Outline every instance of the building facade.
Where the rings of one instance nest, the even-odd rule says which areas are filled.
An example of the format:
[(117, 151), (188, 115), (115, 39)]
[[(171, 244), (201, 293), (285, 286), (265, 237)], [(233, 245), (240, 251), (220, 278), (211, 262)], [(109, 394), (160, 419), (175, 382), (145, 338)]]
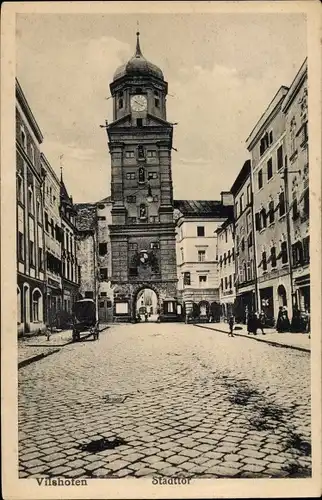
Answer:
[(285, 145), (285, 151), (287, 159), (287, 168), (285, 173), (287, 177), (290, 233), (290, 242), (292, 249), (292, 291), (294, 295), (294, 305), (302, 312), (310, 312), (310, 263), (309, 206), (309, 167), (308, 144), (308, 105), (307, 60), (305, 60), (294, 80), (284, 100), (282, 109), (285, 115), (285, 126), (286, 130)]
[(61, 176), (60, 189), (60, 206), (61, 228), (61, 238), (62, 244), (61, 257), (62, 269), (61, 273), (62, 279), (62, 300), (63, 316), (62, 323), (67, 325), (73, 312), (73, 306), (79, 296), (79, 267), (76, 248), (77, 235), (76, 220), (76, 210), (74, 206), (72, 198), (68, 193), (62, 177)]
[(161, 70), (142, 56), (138, 34), (135, 54), (128, 63), (117, 69), (110, 87), (114, 105), (112, 123), (106, 125), (111, 159), (111, 178), (112, 222), (110, 226), (112, 265), (112, 285), (114, 285), (113, 316), (115, 321), (124, 321), (135, 320), (137, 313), (136, 309), (137, 297), (143, 288), (149, 288), (156, 292), (161, 321), (176, 317), (176, 296), (177, 290), (175, 232), (175, 226), (173, 220), (173, 198), (171, 162), (173, 127), (166, 119), (166, 98), (168, 87)]
[(247, 148), (252, 158), (252, 167), (251, 171), (254, 201), (255, 233), (254, 233), (257, 268), (257, 279), (259, 303), (258, 310), (264, 311), (268, 322), (276, 320), (280, 306), (286, 307), (290, 315), (292, 309), (292, 301), (290, 271), (290, 249), (288, 243), (287, 210), (286, 204), (285, 185), (283, 178), (285, 163), (285, 116), (282, 110), (282, 105), (289, 88), (283, 86), (279, 90), (246, 141)]
[(191, 200), (178, 200), (174, 201), (177, 232), (176, 238), (178, 279), (178, 297), (182, 303), (185, 315), (199, 321), (209, 321), (211, 316), (215, 321), (220, 321), (219, 287), (220, 281), (218, 267), (217, 242), (217, 235), (216, 231), (226, 218), (232, 215), (232, 199), (225, 193), (221, 201)]
[(111, 210), (112, 208), (111, 198), (107, 197), (96, 204), (97, 216), (97, 238), (98, 254), (97, 258), (98, 264), (98, 310), (100, 322), (113, 322), (113, 288), (111, 283), (112, 269), (112, 264), (111, 243), (109, 230), (109, 226), (112, 222)]
[(18, 80), (15, 84), (16, 106), (16, 183), (17, 211), (17, 318), (18, 335), (42, 331), (45, 327), (45, 298), (44, 239), (43, 216), (43, 180), (41, 168), (40, 148), (43, 138), (41, 131), (29, 106)]
[(254, 233), (253, 199), (251, 177), (251, 161), (247, 160), (240, 171), (231, 189), (234, 199), (234, 219), (235, 223), (234, 238), (235, 262), (235, 283), (236, 289), (235, 314), (236, 320), (243, 323), (247, 321), (248, 313), (256, 311), (259, 308), (257, 296), (257, 265), (255, 248)]
[(62, 268), (61, 257), (62, 233), (61, 225), (60, 206), (60, 181), (43, 153), (41, 153), (41, 162), (44, 181), (43, 188), (44, 210), (44, 226), (45, 248), (45, 266), (46, 288), (46, 323), (50, 326), (59, 326), (60, 322), (60, 316), (62, 309), (62, 281), (61, 272)]
[(236, 294), (235, 283), (235, 260), (234, 237), (234, 221), (232, 217), (227, 219), (217, 230), (217, 257), (219, 265), (219, 279), (220, 283), (219, 290), (219, 300), (221, 308), (221, 321), (227, 321), (230, 316), (234, 315)]

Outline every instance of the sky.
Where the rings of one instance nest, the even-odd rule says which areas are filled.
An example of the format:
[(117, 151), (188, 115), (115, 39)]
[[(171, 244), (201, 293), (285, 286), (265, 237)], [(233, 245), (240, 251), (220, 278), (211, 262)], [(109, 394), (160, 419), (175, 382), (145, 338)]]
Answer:
[(247, 137), (281, 85), (290, 85), (307, 54), (305, 17), (301, 14), (209, 14), (61, 14), (18, 14), (16, 20), (16, 73), (31, 108), (44, 136), (42, 149), (54, 170), (59, 174), (60, 164), (59, 156), (63, 155), (63, 173), (67, 188), (76, 203), (99, 201), (110, 194), (110, 161), (106, 132), (100, 126), (107, 120), (112, 122), (112, 103), (109, 86), (117, 67), (131, 58), (135, 50), (137, 24), (139, 20), (141, 47), (144, 56), (162, 69), (169, 86), (169, 95), (167, 99), (167, 117), (170, 122), (179, 122), (174, 128), (172, 163), (174, 199), (219, 199), (221, 191), (229, 190), (244, 162), (249, 156), (245, 143)]

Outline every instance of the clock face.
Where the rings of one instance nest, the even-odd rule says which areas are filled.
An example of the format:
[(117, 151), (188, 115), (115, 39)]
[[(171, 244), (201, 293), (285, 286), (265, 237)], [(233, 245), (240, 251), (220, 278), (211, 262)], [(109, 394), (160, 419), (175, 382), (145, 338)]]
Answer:
[(147, 106), (147, 100), (145, 96), (143, 95), (135, 95), (131, 97), (131, 109), (134, 111), (142, 111), (146, 110)]

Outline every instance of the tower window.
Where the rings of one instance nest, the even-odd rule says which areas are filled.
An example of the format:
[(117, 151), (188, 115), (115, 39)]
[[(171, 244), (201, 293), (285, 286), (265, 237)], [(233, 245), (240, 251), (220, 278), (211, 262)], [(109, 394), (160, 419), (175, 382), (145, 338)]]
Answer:
[(160, 107), (160, 100), (157, 98), (155, 98), (155, 107), (158, 108)]
[(137, 117), (136, 122), (137, 127), (142, 127), (143, 125), (143, 120), (142, 118), (138, 118)]
[(123, 98), (119, 98), (118, 103), (118, 108), (121, 109), (123, 108)]
[(137, 94), (141, 94), (142, 92), (142, 88), (138, 87), (138, 89), (137, 87), (135, 91)]

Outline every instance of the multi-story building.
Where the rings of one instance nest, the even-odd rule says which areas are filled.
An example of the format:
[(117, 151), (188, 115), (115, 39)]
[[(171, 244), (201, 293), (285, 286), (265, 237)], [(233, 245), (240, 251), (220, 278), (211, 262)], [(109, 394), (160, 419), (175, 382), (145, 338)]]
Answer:
[(217, 255), (219, 266), (219, 278), (220, 282), (219, 291), (219, 300), (221, 308), (221, 320), (226, 321), (232, 315), (234, 315), (236, 293), (235, 288), (235, 262), (234, 239), (234, 222), (233, 217), (229, 217), (216, 231), (217, 235)]
[(62, 177), (61, 175), (60, 188), (60, 204), (61, 226), (62, 252), (62, 304), (63, 310), (66, 314), (66, 321), (68, 321), (68, 317), (72, 314), (73, 306), (79, 295), (79, 270), (77, 258), (76, 247), (77, 232), (76, 225), (76, 211), (72, 199), (68, 193)]
[(173, 125), (166, 119), (166, 100), (168, 85), (160, 68), (146, 60), (142, 54), (138, 34), (135, 54), (129, 61), (116, 70), (110, 89), (114, 105), (112, 122), (106, 125), (111, 159), (111, 177), (112, 223), (110, 227), (112, 258), (112, 282), (114, 286), (114, 321), (133, 321), (137, 315), (136, 306), (138, 296), (144, 288), (149, 288), (156, 294), (161, 321), (176, 318), (177, 292), (175, 229), (173, 218), (173, 194), (171, 164)]
[(96, 203), (97, 215), (97, 238), (98, 254), (97, 258), (98, 266), (98, 309), (100, 322), (113, 322), (113, 288), (111, 284), (112, 266), (111, 243), (109, 230), (109, 226), (112, 221), (111, 211), (112, 205), (110, 197), (108, 197)]
[(43, 207), (43, 195), (42, 191), (43, 183), (41, 170), (40, 147), (43, 140), (43, 136), (20, 85), (17, 79), (15, 83), (16, 107), (16, 171), (17, 221), (17, 326), (19, 335), (26, 333), (41, 331), (45, 326), (45, 316), (44, 299), (45, 289), (44, 256)]
[(283, 178), (285, 163), (285, 116), (282, 110), (282, 105), (288, 91), (287, 87), (282, 86), (277, 93), (247, 139), (246, 144), (252, 158), (252, 181), (254, 201), (255, 229), (254, 235), (257, 267), (257, 280), (259, 303), (258, 308), (265, 313), (269, 321), (276, 319), (280, 306), (285, 306), (290, 313), (292, 309), (292, 304), (290, 270), (290, 250), (288, 244), (288, 229), (287, 224), (285, 186)]
[(285, 121), (286, 133), (285, 142), (287, 162), (287, 168), (284, 174), (287, 178), (289, 209), (290, 241), (292, 248), (292, 281), (295, 305), (302, 311), (310, 311), (310, 272), (309, 263), (310, 259), (309, 212), (309, 168), (308, 145), (308, 114), (307, 67), (307, 60), (305, 60), (285, 97), (282, 108), (285, 115)]
[(257, 290), (256, 286), (257, 270), (256, 255), (254, 243), (253, 201), (251, 179), (251, 161), (246, 160), (231, 188), (231, 192), (234, 197), (234, 209), (235, 231), (234, 243), (235, 255), (235, 271), (236, 299), (234, 312), (237, 321), (242, 322), (246, 322), (248, 313), (257, 310), (259, 306), (256, 299), (256, 294)]
[(45, 265), (46, 287), (46, 323), (51, 326), (60, 326), (59, 317), (62, 307), (61, 251), (62, 237), (60, 209), (60, 181), (43, 153), (41, 153), (41, 159), (42, 171), (44, 179), (43, 189), (44, 207), (44, 225), (45, 247)]
[(222, 193), (222, 201), (175, 200), (174, 204), (176, 225), (177, 229), (176, 236), (178, 287), (178, 297), (184, 306), (185, 314), (201, 320), (209, 319), (211, 315), (218, 322), (220, 318), (219, 291), (219, 280), (216, 231), (226, 218), (232, 215), (232, 196), (228, 193)]

